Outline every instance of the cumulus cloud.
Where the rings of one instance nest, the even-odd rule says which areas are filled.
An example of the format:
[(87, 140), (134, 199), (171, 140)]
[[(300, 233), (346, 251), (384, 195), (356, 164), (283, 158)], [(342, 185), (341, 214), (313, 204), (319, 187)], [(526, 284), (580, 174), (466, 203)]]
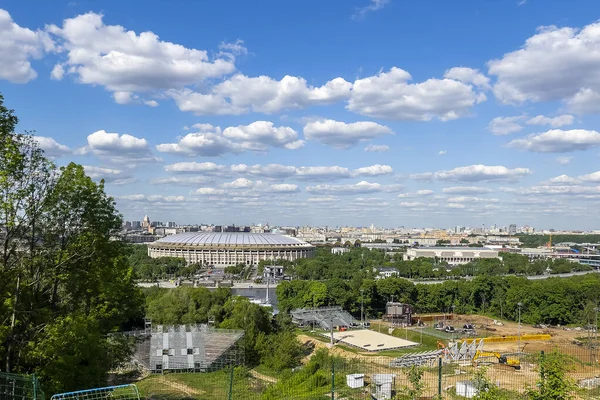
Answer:
[(540, 27), (535, 35), (527, 39), (525, 43), (520, 49), (506, 54), (500, 59), (493, 60), (488, 63), (489, 74), (497, 77), (493, 90), (497, 98), (504, 103), (519, 104), (528, 101), (537, 102), (546, 101), (565, 100), (574, 111), (593, 112), (600, 110), (597, 100), (600, 87), (600, 22), (594, 22), (580, 30), (572, 27), (559, 28), (555, 26)]
[(341, 78), (336, 78), (319, 87), (310, 86), (304, 78), (286, 75), (280, 81), (267, 76), (250, 77), (239, 74), (212, 87), (209, 91), (204, 93), (194, 92), (188, 89), (178, 90), (171, 90), (167, 94), (174, 99), (181, 110), (195, 113), (197, 115), (236, 115), (252, 111), (270, 114), (286, 109), (295, 109), (318, 105), (330, 104), (347, 98), (353, 85)]
[(380, 145), (368, 144), (364, 149), (365, 152), (385, 152), (390, 150), (390, 147), (386, 145)]
[(585, 198), (589, 196), (596, 198), (600, 193), (600, 186), (588, 186), (566, 185), (541, 185), (539, 186), (535, 186), (528, 188), (521, 188), (516, 190), (515, 193), (523, 195), (561, 195)]
[(333, 147), (340, 148), (348, 148), (354, 146), (360, 142), (370, 140), (385, 135), (394, 133), (387, 127), (373, 122), (365, 121), (349, 123), (327, 119), (309, 122), (303, 128), (304, 137), (309, 140), (314, 140)]
[(447, 154), (447, 151), (445, 150), (440, 150), (438, 153), (438, 155), (443, 155)]
[(563, 174), (556, 177), (550, 179), (542, 183), (542, 185), (576, 185), (581, 183), (581, 180), (574, 178), (568, 176), (568, 175)]
[(478, 182), (501, 181), (516, 181), (532, 172), (527, 168), (518, 168), (510, 169), (504, 166), (488, 166), (479, 164), (470, 166), (460, 167), (450, 170), (416, 174), (411, 175), (411, 179), (422, 180), (441, 180), (463, 182)]
[(455, 119), (469, 114), (469, 110), (476, 104), (485, 100), (485, 95), (475, 91), (473, 86), (453, 79), (432, 79), (419, 83), (412, 84), (408, 83), (412, 78), (408, 72), (394, 66), (387, 72), (381, 72), (377, 75), (357, 80), (354, 83), (347, 109), (353, 112), (371, 117), (399, 120), (428, 121), (435, 118), (445, 121)]
[(205, 184), (211, 182), (211, 179), (204, 176), (169, 176), (167, 177), (160, 177), (151, 179), (148, 183), (155, 185), (164, 185), (187, 186), (197, 186), (201, 184)]
[(66, 74), (75, 76), (78, 83), (102, 86), (111, 92), (116, 93), (115, 100), (131, 98), (127, 93), (161, 91), (172, 89), (181, 89), (188, 85), (198, 84), (206, 79), (220, 77), (235, 71), (233, 60), (229, 57), (209, 59), (207, 51), (187, 48), (177, 44), (160, 40), (158, 36), (152, 32), (142, 32), (138, 34), (117, 25), (105, 25), (101, 14), (90, 12), (71, 18), (65, 19), (60, 27), (51, 24), (47, 29), (55, 38), (66, 56), (53, 71), (53, 78), (60, 79)]
[(143, 138), (138, 138), (129, 134), (109, 133), (104, 130), (99, 130), (87, 136), (87, 146), (83, 151), (90, 152), (99, 157), (117, 163), (136, 163), (158, 161), (151, 153), (147, 140)]
[(554, 129), (543, 133), (530, 135), (525, 138), (511, 141), (508, 145), (510, 147), (540, 153), (562, 153), (585, 150), (600, 146), (600, 133), (592, 130), (574, 129), (576, 130), (566, 130)]
[(272, 122), (264, 121), (257, 121), (245, 126), (229, 127), (222, 131), (220, 127), (207, 124), (196, 124), (192, 127), (199, 128), (199, 132), (191, 133), (179, 138), (177, 143), (168, 143), (156, 145), (157, 151), (192, 156), (200, 156), (213, 157), (228, 153), (239, 153), (245, 151), (265, 151), (272, 147), (291, 149), (298, 149), (304, 145), (304, 141), (299, 139), (296, 131), (288, 127), (275, 127)]
[(446, 194), (464, 195), (488, 194), (494, 192), (491, 189), (482, 187), (468, 186), (456, 186), (454, 187), (450, 187), (442, 189), (442, 192)]
[(521, 131), (523, 128), (518, 122), (525, 118), (522, 116), (515, 116), (511, 117), (497, 117), (492, 120), (488, 125), (487, 129), (491, 132), (497, 135), (504, 135), (513, 133)]
[(105, 168), (96, 166), (84, 165), (84, 171), (91, 179), (96, 180), (103, 180), (108, 183), (115, 185), (122, 185), (129, 184), (135, 182), (135, 178), (131, 177), (128, 173), (118, 169), (109, 168)]
[(483, 198), (472, 196), (458, 196), (456, 197), (452, 197), (447, 199), (448, 202), (453, 203), (474, 203), (485, 202), (492, 203), (500, 201), (497, 199)]
[(600, 183), (600, 171), (598, 171), (596, 172), (580, 176), (578, 178), (579, 181), (595, 183)]
[(574, 116), (566, 114), (554, 117), (547, 117), (543, 115), (538, 115), (528, 120), (526, 123), (530, 125), (548, 125), (554, 128), (562, 127), (563, 126), (570, 125), (574, 123)]
[(228, 127), (223, 132), (223, 136), (240, 144), (245, 149), (257, 151), (264, 151), (271, 147), (277, 147), (289, 149), (297, 149), (304, 146), (304, 140), (298, 140), (297, 132), (291, 128), (283, 126), (279, 127), (275, 127), (273, 123), (268, 121), (257, 121), (245, 126), (241, 125), (236, 127)]
[(34, 136), (34, 138), (47, 157), (52, 158), (59, 158), (73, 153), (72, 149), (65, 145), (60, 144), (54, 139), (50, 137)]
[(393, 192), (401, 189), (398, 185), (384, 185), (377, 183), (373, 183), (366, 181), (361, 181), (355, 184), (339, 185), (322, 184), (324, 185), (309, 186), (305, 189), (309, 192), (320, 194), (334, 194), (343, 195), (360, 194), (380, 192)]
[(258, 164), (252, 165), (240, 164), (228, 165), (220, 165), (209, 162), (180, 162), (164, 166), (165, 172), (176, 173), (193, 173), (216, 176), (247, 175), (264, 177), (274, 179), (294, 178), (313, 181), (318, 180), (327, 180), (367, 176), (378, 176), (392, 174), (393, 170), (391, 166), (377, 164), (359, 168), (352, 170), (346, 167), (336, 166), (300, 166), (300, 167), (277, 164), (272, 164), (262, 165)]
[(36, 78), (37, 74), (31, 65), (30, 60), (40, 58), (46, 53), (55, 50), (53, 42), (45, 32), (39, 30), (35, 31), (20, 26), (12, 20), (11, 16), (5, 9), (0, 9), (0, 38), (2, 38), (2, 43), (0, 46), (0, 79), (15, 83), (26, 83)]
[(455, 67), (450, 69), (444, 74), (444, 78), (451, 79), (468, 84), (471, 84), (484, 89), (490, 89), (490, 79), (483, 74), (479, 72), (479, 70), (466, 67)]
[(195, 192), (195, 194), (204, 195), (223, 195), (227, 192), (226, 191), (222, 189), (218, 189), (210, 187), (201, 187), (203, 188), (198, 188)]

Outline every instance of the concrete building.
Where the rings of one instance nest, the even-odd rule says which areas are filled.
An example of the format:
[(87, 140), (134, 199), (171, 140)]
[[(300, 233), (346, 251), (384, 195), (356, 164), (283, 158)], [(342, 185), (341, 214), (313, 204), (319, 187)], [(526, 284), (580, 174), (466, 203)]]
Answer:
[(391, 277), (395, 277), (399, 276), (399, 272), (396, 268), (390, 267), (379, 267), (381, 268), (377, 268), (377, 274), (376, 278), (377, 280)]
[(429, 258), (434, 258), (439, 262), (445, 261), (450, 265), (456, 265), (465, 264), (481, 258), (494, 258), (501, 259), (498, 251), (483, 247), (432, 247), (428, 248), (409, 248), (404, 256), (404, 260), (413, 260), (420, 257)]
[(188, 232), (165, 237), (153, 243), (148, 246), (148, 255), (153, 258), (164, 257), (178, 257), (183, 258), (189, 263), (198, 263), (220, 267), (241, 264), (256, 265), (261, 261), (272, 261), (282, 259), (292, 261), (302, 258), (310, 258), (314, 256), (316, 250), (312, 245), (295, 238), (275, 234), (245, 233), (237, 232), (233, 233), (193, 232)]

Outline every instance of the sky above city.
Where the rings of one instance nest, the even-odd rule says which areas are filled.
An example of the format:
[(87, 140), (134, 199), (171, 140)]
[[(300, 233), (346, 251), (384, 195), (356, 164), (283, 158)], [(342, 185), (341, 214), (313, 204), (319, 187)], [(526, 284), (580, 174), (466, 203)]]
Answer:
[(600, 3), (596, 0), (409, 1), (405, 0), (201, 1), (184, 0), (72, 1), (4, 0), (0, 6), (0, 92), (19, 117), (18, 132), (34, 131), (41, 148), (59, 165), (78, 162), (94, 180), (105, 179), (106, 188), (126, 220), (141, 220), (146, 213), (154, 220), (185, 223), (302, 225), (408, 227), (486, 226), (516, 224), (548, 229), (599, 229), (600, 193)]

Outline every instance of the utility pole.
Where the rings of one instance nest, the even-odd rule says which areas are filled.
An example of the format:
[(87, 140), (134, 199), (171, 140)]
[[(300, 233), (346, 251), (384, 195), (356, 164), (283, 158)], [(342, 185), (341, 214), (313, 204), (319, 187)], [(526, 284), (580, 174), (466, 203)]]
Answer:
[(521, 345), (521, 308), (523, 304), (520, 302), (517, 304), (518, 308), (518, 346), (517, 353), (520, 353)]
[(362, 289), (360, 290), (361, 294), (361, 326), (363, 329), (365, 325), (363, 320), (364, 310), (364, 289)]
[(333, 324), (333, 320), (334, 320), (333, 316), (330, 316), (330, 336), (331, 344), (332, 348), (334, 344)]

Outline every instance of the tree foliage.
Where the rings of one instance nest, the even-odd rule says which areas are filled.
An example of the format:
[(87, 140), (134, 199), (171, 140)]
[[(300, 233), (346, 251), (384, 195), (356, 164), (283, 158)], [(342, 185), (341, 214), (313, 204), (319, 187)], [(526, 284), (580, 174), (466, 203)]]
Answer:
[(120, 229), (122, 222), (111, 197), (106, 195), (103, 182), (96, 184), (86, 175), (82, 166), (72, 163), (59, 169), (46, 158), (31, 134), (16, 134), (15, 128), (18, 121), (13, 112), (5, 107), (0, 95), (0, 222), (0, 357), (3, 370), (11, 372), (36, 372), (49, 390), (64, 390), (85, 386), (92, 387), (105, 382), (110, 369), (128, 357), (129, 344), (107, 335), (140, 316), (142, 296), (136, 287), (123, 244), (110, 238)]
[(575, 398), (572, 393), (576, 386), (574, 381), (566, 375), (570, 362), (565, 355), (555, 351), (548, 354), (542, 355), (540, 361), (540, 379), (538, 380), (536, 388), (530, 388), (527, 392), (528, 398), (532, 400), (566, 400)]

